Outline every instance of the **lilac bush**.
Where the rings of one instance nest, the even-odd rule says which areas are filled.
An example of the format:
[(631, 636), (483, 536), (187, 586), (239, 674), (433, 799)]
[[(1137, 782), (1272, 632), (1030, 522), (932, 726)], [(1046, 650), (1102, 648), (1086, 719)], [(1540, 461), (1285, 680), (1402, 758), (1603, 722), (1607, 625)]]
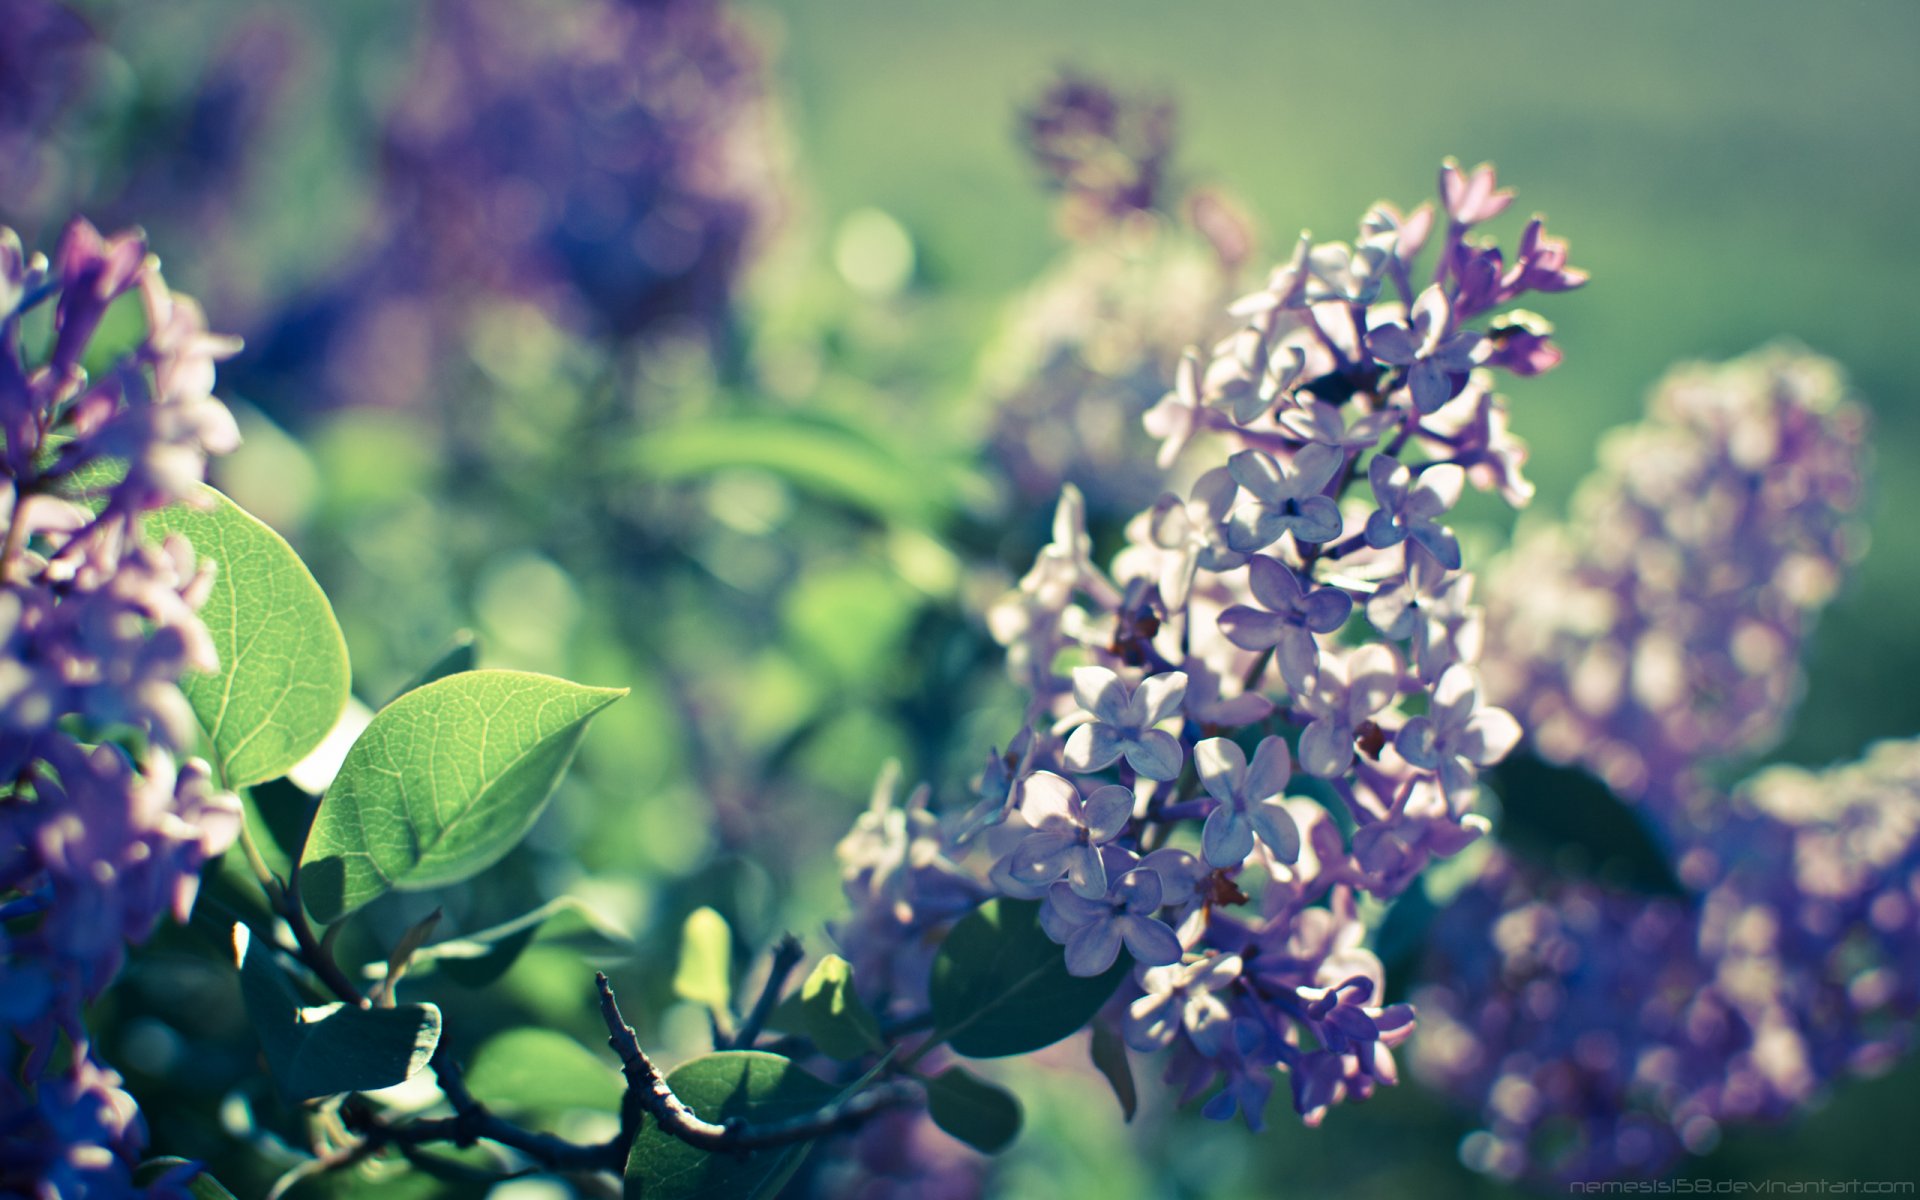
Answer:
[[(1145, 417), (1176, 487), (1131, 522), (1110, 570), (1095, 566), (1079, 493), (1069, 486), (1058, 505), (1052, 543), (989, 618), (1015, 682), (1031, 693), (1026, 720), (1006, 752), (991, 755), (971, 810), (937, 818), (923, 796), (905, 814), (879, 807), (860, 826), (896, 823), (896, 839), (850, 838), (840, 849), (855, 916), (835, 930), (864, 996), (883, 1020), (908, 1017), (925, 1002), (920, 964), (930, 961), (938, 984), (943, 929), (984, 894), (1031, 905), (1070, 978), (1094, 979), (1131, 963), (1112, 1003), (1136, 1052), (1170, 1048), (1169, 1079), (1188, 1099), (1212, 1091), (1206, 1115), (1259, 1125), (1276, 1070), (1289, 1078), (1296, 1112), (1314, 1124), (1334, 1105), (1397, 1079), (1393, 1051), (1413, 1030), (1407, 1006), (1385, 1004), (1381, 963), (1367, 948), (1359, 901), (1396, 896), (1430, 859), (1454, 854), (1488, 829), (1475, 807), (1477, 770), (1500, 760), (1520, 734), (1505, 711), (1478, 703), (1473, 639), (1453, 636), (1456, 623), (1473, 620), (1459, 548), (1444, 519), (1466, 483), (1513, 491), (1525, 449), (1484, 412), (1505, 412), (1487, 364), (1514, 314), (1468, 323), (1530, 290), (1563, 290), (1582, 281), (1535, 220), (1512, 267), (1473, 227), (1505, 206), (1488, 167), (1466, 175), (1450, 162), (1442, 170), (1443, 209), (1370, 209), (1355, 244), (1302, 241), (1262, 289), (1231, 306), (1241, 326), (1181, 365), (1174, 389)], [(1396, 601), (1384, 626), (1348, 618), (1381, 596), (1457, 588), (1454, 608)], [(1444, 231), (1425, 281), (1416, 287), (1422, 249), (1437, 221)], [(1414, 325), (1433, 346), (1405, 354)]]
[(1881, 743), (1860, 760), (1819, 771), (1775, 766), (1731, 790), (1716, 783), (1716, 769), (1777, 742), (1800, 692), (1799, 653), (1814, 619), (1858, 553), (1864, 421), (1830, 361), (1778, 346), (1722, 366), (1683, 367), (1657, 388), (1645, 422), (1608, 440), (1600, 470), (1575, 496), (1575, 524), (1534, 528), (1491, 570), (1485, 662), (1489, 689), (1524, 714), (1532, 749), (1596, 773), (1651, 823), (1686, 894), (1661, 898), (1557, 879), (1502, 858), (1438, 919), (1417, 1004), (1430, 1023), (1415, 1060), (1421, 1075), (1478, 1110), (1483, 1126), (1462, 1144), (1468, 1164), (1502, 1176), (1565, 1180), (1658, 1174), (1714, 1144), (1727, 1123), (1781, 1119), (1807, 1108), (1844, 1076), (1882, 1070), (1910, 1045), (1917, 1006), (1915, 868), (1920, 859), (1920, 790), (1912, 742)]
[(1775, 744), (1803, 686), (1798, 662), (1814, 621), (1864, 546), (1859, 517), (1864, 419), (1832, 362), (1783, 345), (1723, 365), (1679, 367), (1653, 391), (1647, 419), (1606, 439), (1598, 471), (1579, 488), (1567, 521), (1525, 528), (1488, 573), (1484, 595), (1491, 630), (1483, 663), (1489, 697), (1518, 714), (1541, 755), (1587, 769), (1620, 795), (1662, 809), (1686, 806), (1717, 764), (1748, 757)]
[[(209, 456), (234, 450), (239, 437), (226, 408), (211, 395), (215, 362), (237, 349), (235, 340), (210, 333), (195, 301), (170, 291), (137, 232), (104, 238), (83, 219), (69, 224), (50, 263), (0, 228), (0, 406), (7, 534), (0, 555), (0, 772), (10, 782), (0, 797), (0, 896), (8, 926), (0, 938), (0, 1018), (10, 1036), (9, 1069), (0, 1089), (0, 1185), (27, 1192), (37, 1179), (54, 1194), (110, 1194), (125, 1186), (143, 1135), (134, 1105), (93, 1051), (81, 1013), (118, 975), (129, 944), (147, 939), (163, 915), (184, 921), (193, 905), (202, 866), (230, 846), (240, 829), (240, 805), (193, 753), (199, 735), (180, 678), (219, 666), (213, 644), (197, 613), (212, 584), (210, 565), (198, 565), (183, 538), (151, 541), (142, 534), (147, 515), (192, 497)], [(100, 331), (136, 303), (142, 336), (122, 351)]]

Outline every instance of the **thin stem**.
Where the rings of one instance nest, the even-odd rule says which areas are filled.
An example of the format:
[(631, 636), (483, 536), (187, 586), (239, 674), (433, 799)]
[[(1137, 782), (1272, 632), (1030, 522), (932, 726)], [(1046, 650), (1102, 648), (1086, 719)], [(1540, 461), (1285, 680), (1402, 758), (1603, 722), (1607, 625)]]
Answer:
[(804, 957), (804, 951), (799, 940), (789, 933), (783, 935), (774, 948), (768, 976), (754, 1004), (732, 1039), (733, 1048), (751, 1048), (777, 1005), (788, 978)]
[(302, 962), (317, 975), (340, 1000), (361, 1008), (369, 1007), (366, 997), (339, 966), (329, 949), (315, 936), (306, 916), (299, 892), (299, 873), (296, 866), (287, 888), (282, 892), (276, 908), (293, 932)]
[(760, 1148), (809, 1140), (859, 1124), (878, 1111), (916, 1100), (920, 1090), (908, 1084), (887, 1083), (850, 1095), (815, 1112), (778, 1122), (750, 1126), (734, 1118), (719, 1124), (704, 1120), (680, 1099), (642, 1049), (632, 1028), (625, 1023), (607, 977), (602, 973), (596, 976), (603, 1018), (610, 1033), (609, 1043), (621, 1059), (630, 1094), (666, 1133), (698, 1149), (714, 1152), (746, 1152)]

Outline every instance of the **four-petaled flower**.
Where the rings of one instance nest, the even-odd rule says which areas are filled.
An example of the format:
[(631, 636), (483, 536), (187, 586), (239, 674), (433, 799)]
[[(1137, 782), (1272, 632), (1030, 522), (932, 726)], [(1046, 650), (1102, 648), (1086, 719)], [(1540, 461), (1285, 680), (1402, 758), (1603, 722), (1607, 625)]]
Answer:
[(1256, 838), (1282, 863), (1294, 863), (1300, 852), (1300, 833), (1284, 803), (1284, 791), (1291, 774), (1291, 761), (1285, 740), (1269, 735), (1257, 745), (1251, 765), (1238, 744), (1224, 738), (1209, 738), (1195, 746), (1195, 761), (1201, 781), (1218, 805), (1207, 818), (1202, 831), (1203, 858), (1214, 868), (1238, 867), (1253, 851)]
[(1448, 570), (1459, 570), (1463, 561), (1458, 543), (1452, 531), (1435, 520), (1458, 502), (1465, 480), (1463, 470), (1454, 464), (1439, 464), (1422, 471), (1416, 484), (1411, 470), (1393, 457), (1380, 453), (1369, 462), (1369, 479), (1379, 507), (1369, 517), (1364, 530), (1367, 543), (1376, 548), (1389, 548), (1410, 537), (1424, 547)]
[(1145, 994), (1131, 1002), (1122, 1029), (1126, 1045), (1144, 1054), (1168, 1046), (1183, 1029), (1201, 1054), (1214, 1057), (1224, 1048), (1224, 1038), (1230, 1027), (1231, 1012), (1217, 994), (1237, 981), (1243, 960), (1236, 954), (1214, 954), (1186, 963), (1151, 968), (1140, 973), (1139, 980)]
[(1395, 746), (1403, 758), (1416, 766), (1437, 772), (1444, 791), (1452, 796), (1472, 788), (1477, 777), (1475, 768), (1499, 762), (1518, 742), (1522, 732), (1516, 719), (1504, 709), (1481, 706), (1472, 672), (1456, 664), (1442, 673), (1434, 691), (1428, 714), (1409, 719), (1396, 738)]
[(1048, 893), (1048, 904), (1042, 915), (1042, 927), (1053, 940), (1066, 946), (1065, 961), (1070, 974), (1085, 977), (1100, 975), (1113, 965), (1123, 943), (1137, 962), (1150, 967), (1176, 964), (1184, 954), (1178, 940), (1167, 925), (1152, 916), (1163, 904), (1163, 884), (1157, 871), (1138, 867), (1121, 876), (1102, 899), (1084, 899), (1064, 883), (1056, 883)]
[(1115, 785), (1100, 786), (1083, 802), (1073, 782), (1052, 772), (1040, 771), (1026, 778), (1021, 789), (1020, 812), (1035, 831), (1022, 840), (1011, 853), (1008, 873), (1015, 881), (1028, 886), (1045, 886), (1065, 876), (1072, 891), (1091, 900), (1105, 896), (1109, 884), (1100, 849), (1123, 830), (1132, 812), (1135, 797), (1129, 789)]
[(1185, 758), (1178, 738), (1154, 727), (1181, 710), (1188, 680), (1183, 672), (1168, 672), (1146, 678), (1137, 688), (1131, 688), (1113, 671), (1100, 667), (1078, 667), (1072, 672), (1074, 698), (1094, 719), (1074, 729), (1065, 745), (1063, 760), (1069, 769), (1082, 774), (1105, 769), (1123, 757), (1139, 776), (1168, 782), (1178, 777)]
[(1477, 224), (1491, 219), (1505, 210), (1514, 198), (1512, 189), (1498, 189), (1495, 169), (1491, 163), (1482, 163), (1468, 172), (1463, 172), (1457, 160), (1448, 157), (1443, 162), (1439, 175), (1439, 189), (1444, 206), (1451, 220), (1463, 226)]
[(1407, 368), (1408, 386), (1416, 408), (1423, 416), (1439, 409), (1454, 394), (1453, 377), (1465, 377), (1488, 353), (1484, 337), (1474, 330), (1454, 330), (1449, 302), (1438, 284), (1426, 288), (1415, 301), (1406, 324), (1384, 324), (1366, 333), (1367, 348), (1379, 361)]
[(1338, 587), (1307, 588), (1292, 568), (1273, 558), (1259, 554), (1249, 561), (1249, 583), (1260, 608), (1239, 604), (1226, 609), (1217, 620), (1221, 632), (1232, 644), (1246, 650), (1264, 650), (1275, 646), (1280, 659), (1292, 662), (1295, 674), (1309, 674), (1320, 653), (1314, 634), (1330, 634), (1341, 628), (1351, 612), (1352, 599)]
[(1355, 736), (1359, 726), (1384, 707), (1396, 693), (1401, 674), (1400, 659), (1391, 648), (1377, 643), (1359, 646), (1344, 657), (1336, 653), (1322, 656), (1315, 670), (1307, 676), (1290, 673), (1285, 662), (1281, 662), (1282, 672), (1299, 708), (1312, 718), (1299, 738), (1299, 761), (1303, 770), (1319, 778), (1332, 778), (1342, 774), (1353, 760)]
[(1288, 532), (1302, 543), (1323, 543), (1338, 537), (1343, 526), (1337, 502), (1322, 493), (1346, 461), (1342, 451), (1319, 442), (1301, 447), (1285, 465), (1264, 451), (1244, 450), (1232, 455), (1228, 467), (1233, 479), (1252, 496), (1235, 512), (1227, 533), (1228, 545), (1235, 551), (1252, 552), (1266, 548)]

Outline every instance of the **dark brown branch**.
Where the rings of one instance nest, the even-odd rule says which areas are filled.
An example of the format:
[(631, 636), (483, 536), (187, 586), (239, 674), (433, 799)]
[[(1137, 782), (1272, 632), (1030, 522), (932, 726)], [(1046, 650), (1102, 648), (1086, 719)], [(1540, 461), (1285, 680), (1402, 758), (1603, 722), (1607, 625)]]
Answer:
[(319, 977), (340, 1000), (361, 1008), (369, 1006), (366, 997), (339, 966), (328, 947), (316, 938), (306, 916), (299, 892), (299, 873), (296, 867), (287, 888), (276, 890), (275, 907), (291, 928), (298, 946), (300, 960)]
[(751, 1049), (779, 1001), (788, 978), (804, 957), (804, 951), (799, 940), (790, 934), (784, 934), (774, 949), (768, 977), (750, 1011), (736, 1032), (731, 1044), (735, 1048)]
[(898, 1082), (882, 1084), (854, 1094), (813, 1113), (774, 1123), (749, 1125), (735, 1118), (718, 1124), (703, 1119), (679, 1098), (639, 1045), (635, 1031), (625, 1023), (605, 973), (596, 974), (603, 1018), (610, 1034), (609, 1043), (620, 1058), (630, 1093), (666, 1133), (696, 1148), (710, 1152), (744, 1153), (761, 1148), (808, 1140), (853, 1127), (882, 1109), (916, 1101), (920, 1091), (912, 1085)]

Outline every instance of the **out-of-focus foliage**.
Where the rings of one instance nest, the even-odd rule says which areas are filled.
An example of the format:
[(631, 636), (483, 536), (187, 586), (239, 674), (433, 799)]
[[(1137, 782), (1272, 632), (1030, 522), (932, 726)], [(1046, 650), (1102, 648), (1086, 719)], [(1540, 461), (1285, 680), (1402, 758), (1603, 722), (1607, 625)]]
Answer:
[[(730, 930), (726, 967), (744, 995), (774, 932), (817, 933), (841, 908), (831, 853), (882, 762), (960, 788), (1021, 712), (978, 614), (1041, 545), (1059, 482), (1081, 485), (1103, 550), (1156, 489), (1138, 415), (1170, 386), (1180, 351), (1261, 263), (1301, 225), (1334, 231), (1376, 196), (1409, 193), (1445, 152), (1492, 159), (1571, 226), (1597, 279), (1562, 339), (1571, 363), (1516, 402), (1542, 511), (1562, 512), (1603, 430), (1627, 420), (1670, 361), (1735, 354), (1786, 332), (1843, 361), (1875, 418), (1870, 547), (1804, 655), (1808, 696), (1774, 756), (1817, 765), (1920, 730), (1920, 643), (1899, 622), (1920, 579), (1920, 424), (1902, 403), (1920, 367), (1906, 324), (1920, 247), (1904, 211), (1920, 182), (1920, 98), (1910, 82), (1920, 14), (1897, 0), (1817, 13), (1782, 0), (1719, 8), (1212, 2), (1173, 15), (1165, 4), (919, 6), (838, 0), (739, 5), (485, 0), (420, 5), (12, 0), (0, 10), (0, 219), (47, 245), (69, 211), (145, 225), (172, 277), (250, 345), (223, 375), (246, 443), (213, 478), (296, 546), (335, 603), (365, 709), (412, 685), (462, 629), (476, 633), (479, 663), (634, 689), (605, 712), (526, 842), (474, 884), (379, 897), (339, 950), (377, 976), (394, 941), (438, 907), (446, 953), (413, 966), (407, 986), (460, 1030), (480, 1094), (512, 1095), (556, 1131), (601, 1137), (611, 1106), (555, 1103), (499, 1064), (546, 1055), (590, 1097), (605, 1080), (525, 1033), (602, 1045), (587, 979), (608, 967), (656, 1056), (678, 1063), (710, 1048), (707, 1011), (673, 987), (687, 915), (710, 906)], [(1022, 1096), (1025, 1131), (991, 1175), (994, 1192), (1162, 1196), (1306, 1195), (1509, 1195), (1458, 1162), (1474, 1121), (1412, 1081), (1303, 1131), (1282, 1120), (1260, 1138), (1172, 1112), (1166, 1089), (1142, 1076), (1137, 1119), (1126, 1125), (1077, 1040), (987, 1077)], [(99, 1005), (100, 1050), (143, 1103), (155, 1149), (209, 1160), (237, 1195), (257, 1195), (302, 1152), (299, 1122), (231, 1032), (245, 1020), (226, 960), (226, 910), (248, 904), (229, 860), (188, 928), (164, 928)], [(1697, 1177), (1912, 1177), (1917, 1079), (1911, 1063), (1778, 1130), (1727, 1129)], [(1178, 116), (1124, 126), (1153, 177), (1075, 172), (1065, 222), (1021, 142), (1059, 133), (1021, 118), (1064, 60), (1170, 100)], [(845, 1153), (802, 1162), (795, 1187), (851, 1195), (849, 1162), (903, 1194), (968, 1194), (982, 1171), (975, 1153), (924, 1122), (887, 1116)], [(1540, 837), (1548, 870), (1616, 872), (1644, 835), (1606, 798)], [(304, 1184), (299, 1194), (430, 1195), (452, 1187), (378, 1163)], [(1505, 535), (1502, 510), (1467, 499), (1460, 532), (1471, 554)], [(299, 860), (299, 821), (278, 853)]]

